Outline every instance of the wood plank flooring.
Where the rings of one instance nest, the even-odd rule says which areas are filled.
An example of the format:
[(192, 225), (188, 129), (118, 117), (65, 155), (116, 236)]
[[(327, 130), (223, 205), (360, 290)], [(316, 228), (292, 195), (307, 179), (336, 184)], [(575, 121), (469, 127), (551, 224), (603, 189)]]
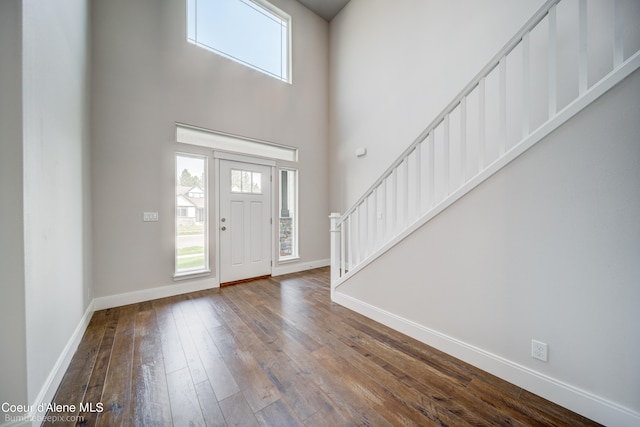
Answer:
[[(76, 411), (49, 414), (58, 417), (54, 425), (107, 426), (401, 426), (489, 426), (500, 425), (591, 426), (593, 422), (331, 302), (329, 295), (329, 270), (324, 268), (305, 272), (100, 311), (95, 313), (54, 399), (57, 404), (76, 405)], [(104, 406), (103, 413), (79, 407), (81, 402)], [(60, 421), (63, 415), (78, 421)]]

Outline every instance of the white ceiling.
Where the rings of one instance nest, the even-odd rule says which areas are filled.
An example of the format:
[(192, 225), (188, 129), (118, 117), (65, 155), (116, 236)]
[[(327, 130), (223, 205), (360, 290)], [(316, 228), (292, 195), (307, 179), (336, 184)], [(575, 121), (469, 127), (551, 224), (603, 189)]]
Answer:
[(304, 5), (311, 10), (326, 20), (329, 21), (335, 17), (350, 0), (298, 0), (298, 2)]

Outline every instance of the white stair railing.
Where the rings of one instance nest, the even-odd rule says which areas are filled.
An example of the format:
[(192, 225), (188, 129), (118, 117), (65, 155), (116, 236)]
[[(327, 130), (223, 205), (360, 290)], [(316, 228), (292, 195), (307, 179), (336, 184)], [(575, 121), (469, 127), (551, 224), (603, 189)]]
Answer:
[(331, 268), (332, 290), (341, 283), (539, 141), (635, 70), (640, 67), (639, 32), (628, 27), (637, 26), (632, 10), (627, 12), (626, 7), (634, 7), (633, 2), (621, 1), (551, 0), (546, 2), (524, 26), (402, 154), (345, 214), (331, 213)]

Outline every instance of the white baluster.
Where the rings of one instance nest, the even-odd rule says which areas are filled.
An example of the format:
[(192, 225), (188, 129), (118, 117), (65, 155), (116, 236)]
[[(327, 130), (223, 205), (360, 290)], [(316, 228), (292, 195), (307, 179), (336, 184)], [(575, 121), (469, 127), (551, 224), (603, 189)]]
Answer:
[(526, 33), (523, 37), (522, 42), (522, 65), (523, 69), (522, 84), (522, 135), (523, 139), (530, 134), (530, 110), (531, 106), (530, 85), (530, 34)]
[(377, 241), (377, 237), (378, 221), (377, 219), (378, 201), (377, 195), (379, 187), (378, 185), (373, 191), (372, 195), (373, 199), (372, 222), (372, 238), (371, 236), (372, 244), (372, 250), (374, 253), (378, 246)]
[(360, 223), (359, 210), (359, 206), (358, 205), (352, 214), (353, 219), (354, 245), (354, 266), (360, 263), (361, 259), (361, 236)]
[(444, 165), (444, 197), (448, 197), (449, 193), (450, 169), (450, 119), (448, 113), (444, 118), (443, 124), (444, 128), (444, 144), (443, 148), (444, 152), (443, 167)]
[(340, 276), (342, 276), (347, 273), (346, 244), (346, 223), (342, 222), (340, 225), (340, 265), (341, 269)]
[(498, 142), (498, 155), (500, 156), (504, 154), (506, 150), (506, 126), (507, 114), (506, 103), (507, 97), (506, 92), (507, 84), (506, 86), (507, 77), (506, 56), (503, 56), (499, 62), (499, 113), (498, 123), (499, 127)]
[(403, 206), (403, 210), (402, 227), (401, 231), (408, 226), (409, 211), (408, 190), (409, 178), (408, 157), (405, 157), (401, 165), (403, 173), (403, 179), (401, 185), (402, 194), (403, 200), (402, 204)]
[(467, 101), (466, 97), (463, 97), (460, 103), (460, 176), (461, 174), (460, 184), (461, 186), (466, 183), (467, 155)]
[(551, 119), (557, 113), (557, 22), (556, 5), (553, 5), (549, 11), (548, 15), (549, 23), (548, 40), (549, 38), (548, 53), (548, 119)]
[(434, 131), (431, 131), (428, 137), (429, 161), (428, 174), (429, 172), (428, 183), (428, 189), (429, 207), (435, 206), (435, 142)]
[(613, 59), (613, 64), (614, 68), (618, 67), (624, 60), (623, 38), (624, 30), (623, 22), (622, 17), (622, 0), (615, 0), (614, 5), (614, 36)]
[(331, 268), (331, 287), (333, 291), (334, 285), (341, 276), (340, 272), (341, 246), (340, 242), (341, 238), (340, 237), (341, 231), (338, 222), (341, 214), (333, 212), (330, 216), (331, 246), (331, 256), (330, 260)]
[(579, 95), (582, 96), (588, 88), (588, 62), (587, 49), (588, 45), (587, 36), (587, 7), (586, 0), (579, 0), (579, 64), (578, 77)]
[(422, 156), (421, 152), (422, 142), (421, 142), (416, 145), (415, 154), (415, 158), (416, 174), (415, 178), (416, 186), (415, 190), (416, 192), (415, 197), (416, 197), (415, 201), (416, 217), (417, 219), (419, 217), (422, 211), (422, 187), (421, 170)]
[(485, 99), (486, 95), (485, 90), (485, 79), (483, 76), (478, 83), (479, 114), (478, 137), (478, 173), (483, 172), (485, 165), (485, 155), (486, 133), (486, 103)]
[(392, 214), (391, 231), (392, 237), (395, 237), (397, 230), (398, 215), (398, 211), (397, 176), (397, 168), (394, 168), (390, 177), (391, 179), (391, 192)]
[(371, 233), (369, 233), (369, 199), (370, 195), (362, 202), (362, 206), (364, 218), (363, 220), (364, 222), (363, 226), (364, 232), (362, 238), (364, 240), (363, 247), (363, 255), (364, 253), (363, 259), (367, 257), (371, 252)]
[(387, 239), (387, 216), (388, 218), (387, 211), (387, 182), (388, 176), (382, 182), (381, 187), (382, 185), (382, 191), (381, 210), (382, 214), (381, 225), (381, 232), (382, 244), (386, 243)]
[(353, 233), (353, 226), (352, 222), (353, 212), (347, 217), (347, 228), (348, 232), (347, 235), (348, 239), (347, 243), (348, 251), (348, 265), (347, 270), (351, 270), (355, 264), (354, 255), (354, 247), (353, 240), (354, 242)]

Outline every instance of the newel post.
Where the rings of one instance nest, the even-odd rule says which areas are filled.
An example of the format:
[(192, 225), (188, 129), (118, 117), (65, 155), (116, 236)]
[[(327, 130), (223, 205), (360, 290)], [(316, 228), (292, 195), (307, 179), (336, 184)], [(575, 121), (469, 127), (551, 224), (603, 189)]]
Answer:
[(334, 285), (340, 277), (341, 243), (341, 235), (340, 237), (341, 230), (338, 221), (342, 215), (334, 212), (329, 216), (330, 220), (331, 242), (331, 255), (330, 259), (331, 267), (331, 289), (333, 290)]

